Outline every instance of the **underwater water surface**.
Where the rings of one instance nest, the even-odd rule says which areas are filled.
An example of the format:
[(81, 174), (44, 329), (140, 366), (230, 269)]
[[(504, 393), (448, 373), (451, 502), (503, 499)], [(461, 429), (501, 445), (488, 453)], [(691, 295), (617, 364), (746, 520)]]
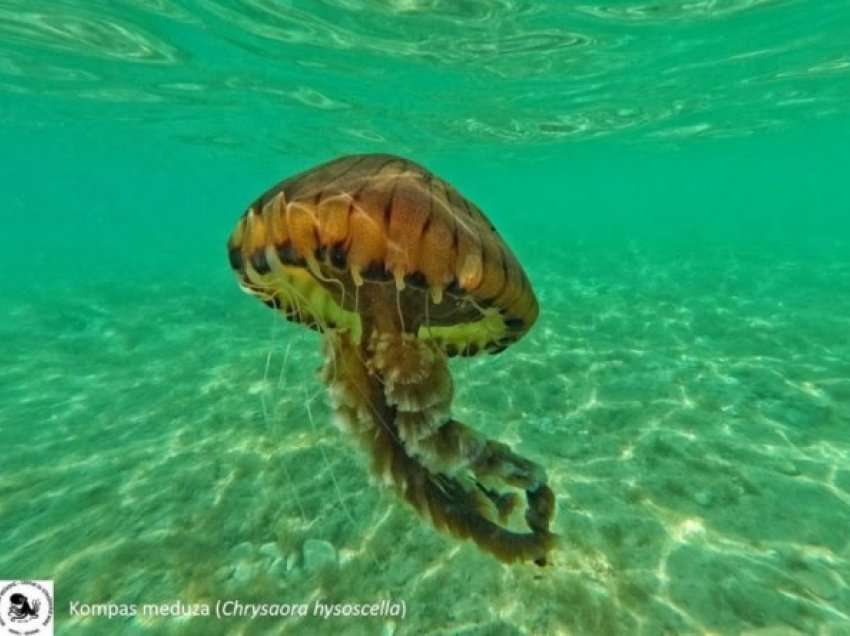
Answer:
[[(113, 3), (0, 0), (0, 569), (0, 579), (53, 579), (57, 634), (654, 634), (850, 634), (850, 60), (850, 3), (834, 0), (572, 1), (478, 0), (120, 0)], [(319, 335), (286, 321), (240, 291), (227, 262), (225, 241), (245, 207), (280, 179), (344, 153), (398, 153), (431, 168), (484, 210), (522, 263), (539, 299), (541, 315), (528, 335), (499, 355), (452, 360), (455, 417), (546, 467), (558, 503), (553, 528), (562, 538), (550, 566), (504, 565), (469, 543), (439, 533), (369, 475), (368, 459), (334, 420), (318, 370), (322, 362)], [(79, 616), (70, 604), (213, 603), (225, 599), (249, 603), (406, 603), (404, 618)]]

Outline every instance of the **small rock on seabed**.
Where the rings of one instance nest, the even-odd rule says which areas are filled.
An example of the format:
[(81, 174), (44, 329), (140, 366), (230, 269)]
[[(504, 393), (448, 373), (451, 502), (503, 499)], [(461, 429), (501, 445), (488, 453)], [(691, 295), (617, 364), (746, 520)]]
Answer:
[(328, 541), (313, 539), (307, 539), (303, 546), (303, 559), (304, 569), (308, 571), (313, 571), (337, 564), (337, 553), (335, 547)]

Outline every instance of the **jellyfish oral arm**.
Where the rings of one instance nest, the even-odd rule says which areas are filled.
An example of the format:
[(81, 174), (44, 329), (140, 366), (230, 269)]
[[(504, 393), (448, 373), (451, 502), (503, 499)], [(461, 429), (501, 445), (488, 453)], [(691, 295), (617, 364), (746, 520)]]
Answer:
[[(547, 485), (545, 472), (540, 466), (512, 452), (507, 445), (491, 440), (449, 416), (452, 386), (444, 352), (411, 334), (374, 332), (367, 342), (357, 344), (343, 334), (327, 337), (324, 373), (338, 416), (371, 455), (372, 471), (439, 529), (462, 538), (472, 539), (478, 546), (506, 562), (531, 561), (544, 566), (557, 538), (548, 530), (554, 510), (554, 496)], [(500, 484), (526, 490), (525, 521), (529, 531), (514, 531), (504, 525), (519, 502), (513, 493), (502, 494), (489, 484)]]

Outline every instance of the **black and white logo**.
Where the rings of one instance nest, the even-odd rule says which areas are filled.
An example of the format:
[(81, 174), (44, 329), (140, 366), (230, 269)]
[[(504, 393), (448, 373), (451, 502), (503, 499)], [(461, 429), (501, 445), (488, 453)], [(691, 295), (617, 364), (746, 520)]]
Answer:
[(0, 581), (0, 636), (52, 636), (54, 612), (53, 603), (53, 581), (21, 580), (19, 581)]

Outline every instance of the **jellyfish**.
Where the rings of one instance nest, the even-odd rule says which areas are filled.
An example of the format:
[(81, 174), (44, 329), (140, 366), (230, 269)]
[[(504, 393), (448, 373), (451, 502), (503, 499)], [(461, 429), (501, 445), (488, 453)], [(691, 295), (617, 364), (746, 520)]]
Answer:
[(255, 199), (240, 218), (228, 241), (228, 258), (242, 289), (291, 320), (321, 333), (325, 361), (321, 370), (339, 425), (357, 440), (369, 456), (373, 474), (397, 493), (437, 529), (461, 539), (468, 539), (503, 562), (530, 562), (545, 566), (558, 537), (549, 529), (556, 503), (543, 467), (452, 417), (453, 380), (448, 365), (449, 357), (499, 353), (521, 338), (537, 320), (538, 303), (527, 277), (515, 256), (482, 211), (446, 182), (413, 161), (391, 155), (369, 154), (340, 157), (284, 180)]

